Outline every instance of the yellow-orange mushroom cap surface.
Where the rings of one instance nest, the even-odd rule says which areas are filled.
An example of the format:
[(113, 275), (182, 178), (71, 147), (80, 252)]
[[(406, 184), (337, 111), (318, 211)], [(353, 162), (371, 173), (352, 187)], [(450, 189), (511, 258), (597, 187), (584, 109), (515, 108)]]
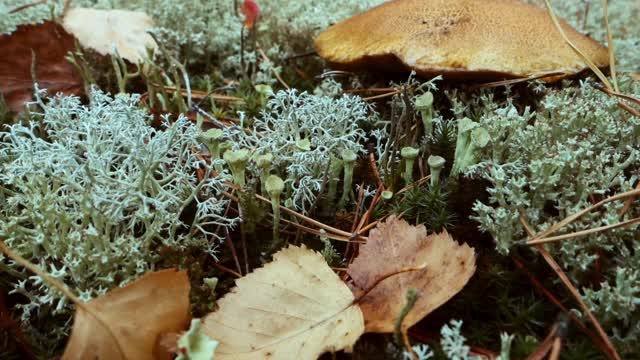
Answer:
[[(556, 79), (579, 72), (587, 68), (587, 64), (564, 40), (554, 25), (546, 9), (514, 0), (393, 0), (329, 27), (315, 39), (315, 47), (319, 55), (331, 63), (351, 68), (366, 65), (396, 70), (398, 62), (422, 75), (443, 74), (450, 77), (475, 78), (526, 77), (552, 73), (561, 73), (546, 80)], [(608, 50), (596, 41), (580, 33), (564, 22), (560, 21), (563, 30), (569, 39), (599, 67), (608, 66)]]

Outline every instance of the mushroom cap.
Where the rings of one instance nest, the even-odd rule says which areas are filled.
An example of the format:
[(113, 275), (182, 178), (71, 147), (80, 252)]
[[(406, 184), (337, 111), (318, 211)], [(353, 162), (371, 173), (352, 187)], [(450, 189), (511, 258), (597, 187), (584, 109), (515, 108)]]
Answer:
[[(448, 77), (469, 78), (503, 78), (535, 76), (550, 73), (560, 73), (544, 80), (555, 80), (584, 70), (588, 65), (573, 51), (558, 32), (546, 10), (533, 5), (514, 0), (393, 0), (329, 27), (315, 39), (315, 47), (319, 55), (334, 64), (349, 68), (369, 66), (391, 70), (397, 69), (398, 62), (422, 75), (443, 74)], [(559, 20), (566, 36), (600, 68), (609, 64), (608, 52), (605, 47)]]

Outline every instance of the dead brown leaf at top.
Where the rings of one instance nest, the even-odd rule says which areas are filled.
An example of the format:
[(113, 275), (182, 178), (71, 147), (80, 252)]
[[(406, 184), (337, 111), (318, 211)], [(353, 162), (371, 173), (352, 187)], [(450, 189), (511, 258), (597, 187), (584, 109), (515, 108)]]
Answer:
[(156, 49), (157, 45), (154, 40), (146, 31), (154, 27), (154, 22), (148, 15), (142, 12), (119, 10), (103, 10), (83, 8), (75, 8), (68, 11), (63, 20), (64, 28), (76, 37), (82, 46), (92, 49), (103, 55), (112, 54), (114, 47), (122, 58), (134, 63), (140, 62), (145, 55), (147, 46)]
[(47, 89), (49, 94), (60, 92), (69, 95), (79, 95), (84, 92), (82, 79), (77, 73), (74, 68), (65, 58), (68, 52), (74, 50), (74, 38), (59, 25), (51, 21), (45, 21), (44, 23), (35, 25), (22, 25), (12, 34), (0, 36), (0, 48), (2, 52), (0, 59), (0, 91), (3, 95), (10, 111), (18, 113), (23, 110), (25, 102), (31, 101), (33, 97), (34, 87), (31, 70), (33, 65), (35, 72), (35, 77), (39, 87)]
[(315, 359), (324, 352), (343, 349), (354, 344), (364, 330), (364, 321), (359, 307), (353, 303), (354, 297), (350, 290), (330, 268), (320, 254), (304, 247), (289, 246), (274, 255), (274, 261), (236, 281), (236, 287), (218, 302), (219, 310), (206, 316), (204, 320), (203, 331), (205, 335), (220, 342), (215, 355), (216, 360), (223, 359), (245, 360), (252, 359)]
[[(63, 359), (123, 359), (132, 360), (171, 359), (173, 355), (161, 349), (160, 342), (164, 333), (186, 330), (189, 323), (189, 297), (190, 285), (186, 272), (169, 269), (146, 274), (134, 282), (124, 287), (109, 291), (104, 295), (85, 304), (91, 310), (91, 314), (79, 307), (76, 312), (71, 337), (64, 352)], [(98, 314), (99, 320), (92, 314)]]
[[(405, 297), (408, 290), (413, 288), (419, 291), (419, 298), (403, 322), (403, 329), (409, 328), (460, 291), (468, 281), (475, 271), (475, 261), (474, 250), (465, 244), (460, 245), (445, 231), (427, 236), (424, 225), (412, 226), (405, 221), (391, 216), (387, 221), (380, 224), (370, 233), (367, 243), (360, 247), (360, 254), (347, 269), (354, 282), (356, 294), (361, 294), (371, 289), (359, 302), (364, 315), (366, 332), (394, 332), (394, 322), (405, 304)], [(415, 269), (427, 265), (423, 270), (400, 272), (404, 269)], [(389, 274), (396, 274), (385, 279), (379, 282)]]

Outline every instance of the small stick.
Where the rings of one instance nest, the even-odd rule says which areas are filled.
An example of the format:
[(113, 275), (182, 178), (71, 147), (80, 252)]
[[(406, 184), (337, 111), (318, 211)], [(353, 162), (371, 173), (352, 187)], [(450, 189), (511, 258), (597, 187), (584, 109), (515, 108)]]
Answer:
[[(290, 87), (282, 78), (278, 72), (272, 69), (272, 72), (277, 79), (286, 89), (290, 89)], [(271, 62), (261, 47), (262, 46), (257, 45), (257, 49), (264, 61), (266, 61)]]
[(42, 0), (20, 6), (9, 11), (8, 14), (11, 14), (19, 12), (31, 7), (39, 5), (47, 2), (49, 0)]
[(589, 229), (561, 235), (533, 240), (527, 241), (523, 244), (530, 245), (538, 245), (546, 243), (564, 240), (578, 237), (583, 236), (590, 234), (604, 231), (613, 229), (627, 227), (636, 224), (640, 223), (640, 217), (622, 222), (615, 224)]
[(119, 354), (125, 359), (124, 351), (121, 347), (113, 331), (107, 322), (102, 319), (100, 315), (75, 295), (67, 286), (43, 271), (37, 266), (21, 256), (15, 253), (0, 238), (0, 252), (4, 253), (6, 256), (14, 260), (17, 264), (21, 265), (41, 278), (45, 282), (54, 287), (58, 290), (79, 308), (98, 321), (103, 328), (104, 328), (115, 343)]
[[(579, 304), (582, 310), (592, 323), (607, 349), (606, 355), (610, 358), (616, 360), (621, 360), (621, 359), (618, 353), (595, 316), (589, 311), (588, 307), (580, 295), (577, 289), (573, 285), (554, 258), (546, 251), (543, 245), (536, 245), (536, 247), (545, 260)], [(520, 221), (523, 225), (527, 233), (532, 236), (533, 232), (526, 219), (522, 216), (519, 217)]]
[(584, 333), (605, 352), (608, 350), (606, 348), (599, 337), (590, 330), (587, 327), (582, 320), (577, 317), (567, 308), (548, 290), (547, 290), (537, 278), (527, 270), (521, 259), (512, 254), (511, 258), (519, 269), (527, 276), (532, 284), (550, 301), (562, 310), (575, 324), (580, 330)]
[(241, 274), (235, 271), (224, 266), (217, 262), (213, 262), (213, 266), (221, 270), (222, 271), (229, 273), (238, 278), (241, 278), (242, 276)]
[(609, 24), (608, 9), (608, 5), (607, 0), (601, 0), (603, 10), (603, 14), (607, 36), (607, 42), (609, 55), (610, 71), (611, 76), (614, 90), (617, 92), (619, 91), (617, 80), (617, 76), (615, 62), (615, 49), (610, 27)]
[(546, 6), (551, 19), (555, 26), (557, 31), (563, 38), (568, 45), (586, 62), (589, 67), (594, 73), (603, 83), (606, 87), (610, 89), (613, 87), (606, 77), (600, 70), (592, 61), (589, 57), (580, 50), (566, 35), (564, 31), (560, 25), (556, 17), (550, 4), (549, 0), (545, 0)]
[(531, 239), (529, 240), (531, 241), (547, 237), (561, 228), (569, 224), (584, 215), (608, 203), (619, 200), (637, 196), (640, 195), (640, 188), (638, 188), (633, 190), (617, 194), (603, 200), (587, 208), (572, 215), (567, 217), (561, 221), (553, 225), (546, 230), (534, 235), (530, 235)]

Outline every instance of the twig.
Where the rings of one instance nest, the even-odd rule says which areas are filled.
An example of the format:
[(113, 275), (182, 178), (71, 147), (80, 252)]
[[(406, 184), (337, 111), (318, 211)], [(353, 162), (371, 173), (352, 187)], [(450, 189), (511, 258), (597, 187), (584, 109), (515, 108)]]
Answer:
[(615, 49), (610, 27), (609, 24), (608, 11), (608, 7), (607, 0), (601, 0), (603, 10), (603, 14), (607, 36), (607, 42), (609, 55), (610, 71), (612, 79), (613, 87), (616, 92), (619, 92), (619, 90), (617, 82), (617, 78), (615, 62)]
[(640, 217), (610, 225), (603, 226), (584, 230), (566, 234), (556, 236), (543, 238), (535, 240), (526, 241), (525, 245), (536, 245), (568, 239), (574, 238), (590, 234), (604, 231), (619, 228), (627, 227), (635, 224), (640, 223)]
[[(582, 310), (592, 323), (601, 339), (604, 343), (608, 351), (605, 353), (610, 359), (621, 360), (621, 359), (618, 353), (595, 316), (590, 311), (577, 290), (555, 260), (545, 249), (543, 245), (536, 245), (536, 247), (545, 260), (579, 304)], [(533, 236), (533, 232), (526, 219), (522, 216), (519, 217), (520, 221), (524, 227), (529, 236)]]
[(102, 319), (100, 315), (76, 296), (68, 287), (42, 270), (37, 266), (14, 252), (0, 238), (0, 251), (20, 265), (21, 265), (41, 278), (45, 282), (54, 287), (58, 290), (79, 308), (98, 321), (112, 338), (116, 345), (117, 350), (122, 358), (126, 358), (114, 332), (106, 321)]
[(367, 101), (371, 100), (389, 97), (392, 96), (402, 93), (402, 90), (400, 89), (394, 91), (378, 95), (363, 98), (361, 99)]
[[(274, 69), (272, 69), (272, 72), (276, 78), (286, 89), (290, 89), (290, 87), (282, 78), (278, 72)], [(257, 45), (257, 49), (263, 59), (263, 61), (271, 62), (263, 50), (260, 45)]]
[(213, 266), (219, 269), (224, 272), (229, 273), (238, 278), (242, 278), (242, 274), (226, 267), (221, 264), (217, 262), (213, 262)]
[(501, 86), (505, 86), (528, 81), (549, 77), (560, 75), (564, 75), (564, 73), (555, 71), (551, 72), (543, 73), (527, 77), (516, 78), (512, 79), (498, 81), (486, 83), (475, 85), (469, 88), (473, 90), (483, 88), (491, 88)]
[(304, 57), (307, 57), (317, 55), (317, 52), (315, 51), (309, 51), (309, 52), (298, 54), (291, 55), (283, 58), (282, 60), (285, 62), (296, 59)]
[(561, 228), (569, 224), (584, 215), (608, 203), (637, 196), (640, 195), (640, 186), (639, 188), (629, 191), (617, 194), (603, 200), (579, 212), (567, 217), (561, 221), (553, 225), (546, 230), (534, 235), (530, 235), (530, 241), (536, 240), (547, 237)]
[[(621, 210), (620, 209), (619, 216), (623, 216), (629, 209), (633, 203), (636, 198), (637, 197), (628, 197), (630, 198), (626, 199), (622, 209)], [(638, 182), (635, 189), (638, 190), (640, 190), (640, 182)]]
[(607, 352), (607, 349), (600, 338), (590, 330), (587, 327), (582, 320), (577, 317), (567, 308), (548, 290), (547, 290), (537, 278), (527, 270), (521, 259), (512, 254), (511, 258), (519, 269), (525, 274), (533, 285), (538, 290), (555, 305), (560, 308), (579, 329), (584, 333), (596, 344), (600, 347), (603, 352)]
[(8, 14), (11, 14), (19, 12), (31, 7), (46, 3), (47, 3), (48, 0), (42, 0), (20, 6), (9, 11)]
[(380, 191), (384, 191), (385, 187), (383, 182), (380, 176), (380, 174), (376, 164), (375, 157), (374, 153), (372, 151), (368, 156), (369, 160), (369, 164), (373, 172), (375, 179), (376, 177), (377, 186), (383, 190)]
[(566, 35), (564, 31), (560, 25), (556, 17), (550, 4), (549, 0), (544, 0), (549, 14), (557, 30), (568, 45), (586, 62), (589, 67), (602, 82), (606, 86), (611, 89), (612, 85), (598, 67), (593, 63), (589, 57), (585, 54), (574, 44), (571, 41)]
[(286, 219), (281, 219), (281, 222), (291, 225), (299, 229), (317, 236), (324, 236), (330, 239), (338, 241), (353, 243), (365, 243), (361, 240), (354, 240), (349, 237), (340, 236), (326, 232), (323, 233), (319, 230), (313, 229)]

